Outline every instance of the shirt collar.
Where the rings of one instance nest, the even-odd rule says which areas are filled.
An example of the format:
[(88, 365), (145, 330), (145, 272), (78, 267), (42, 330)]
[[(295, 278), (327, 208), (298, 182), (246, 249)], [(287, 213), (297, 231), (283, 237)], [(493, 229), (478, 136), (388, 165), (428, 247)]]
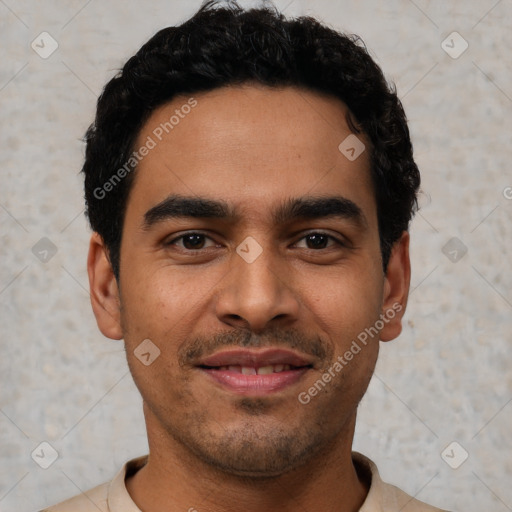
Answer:
[(126, 462), (110, 483), (108, 491), (108, 510), (111, 512), (141, 512), (140, 510), (133, 501), (127, 490), (125, 482), (126, 477), (134, 474), (146, 464), (148, 459), (148, 455), (145, 455)]
[[(108, 491), (108, 506), (110, 512), (141, 512), (131, 498), (127, 490), (125, 482), (126, 477), (133, 475), (147, 463), (148, 454), (128, 461), (124, 465), (110, 483)], [(376, 466), (369, 458), (357, 452), (353, 452), (352, 457), (354, 465), (359, 476), (369, 482), (370, 486), (368, 494), (359, 512), (378, 512), (382, 511), (382, 498), (384, 493), (383, 484)]]

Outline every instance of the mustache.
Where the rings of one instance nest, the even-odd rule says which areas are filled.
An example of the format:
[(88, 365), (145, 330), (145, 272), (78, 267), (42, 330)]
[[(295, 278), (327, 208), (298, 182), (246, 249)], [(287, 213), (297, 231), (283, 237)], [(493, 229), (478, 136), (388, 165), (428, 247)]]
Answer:
[(332, 357), (334, 351), (331, 344), (317, 335), (309, 336), (295, 329), (270, 328), (262, 334), (258, 334), (246, 329), (241, 329), (219, 332), (211, 336), (198, 336), (189, 342), (185, 342), (178, 348), (178, 361), (180, 366), (195, 365), (203, 358), (213, 354), (224, 348), (254, 348), (275, 347), (295, 350), (323, 361)]

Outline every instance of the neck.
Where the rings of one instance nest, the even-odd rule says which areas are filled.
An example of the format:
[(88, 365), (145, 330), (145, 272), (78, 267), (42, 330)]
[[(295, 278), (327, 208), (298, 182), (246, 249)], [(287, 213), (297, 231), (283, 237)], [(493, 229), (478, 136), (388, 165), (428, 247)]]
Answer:
[(136, 473), (126, 478), (126, 487), (132, 499), (140, 509), (155, 512), (193, 511), (229, 512), (240, 510), (251, 512), (265, 512), (269, 510), (288, 512), (299, 510), (320, 510), (342, 512), (355, 512), (359, 510), (368, 492), (369, 484), (359, 477), (352, 461), (351, 450), (355, 425), (355, 414), (334, 441), (299, 467), (278, 476), (262, 477), (232, 475), (217, 469), (199, 459), (185, 447), (178, 443), (162, 430), (154, 417), (146, 412), (146, 421), (150, 451), (147, 464)]

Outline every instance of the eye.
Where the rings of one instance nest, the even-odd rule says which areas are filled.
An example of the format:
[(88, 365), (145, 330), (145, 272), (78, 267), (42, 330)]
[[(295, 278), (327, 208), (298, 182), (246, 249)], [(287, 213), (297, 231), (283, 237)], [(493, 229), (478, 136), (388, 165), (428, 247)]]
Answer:
[[(186, 250), (199, 250), (204, 249), (208, 247), (216, 246), (215, 242), (204, 234), (195, 232), (191, 232), (179, 236), (165, 244), (167, 246), (173, 245)], [(211, 245), (206, 245), (206, 241), (210, 241)]]
[[(191, 251), (200, 251), (200, 250), (218, 246), (211, 238), (204, 234), (199, 232), (190, 232), (179, 236), (164, 244), (167, 246), (175, 246), (182, 250)], [(335, 237), (326, 233), (320, 232), (313, 232), (307, 234), (294, 245), (299, 246), (300, 242), (306, 245), (301, 247), (311, 250), (317, 250), (328, 249), (337, 246), (344, 247), (347, 245)]]
[[(344, 247), (346, 245), (336, 238), (326, 233), (318, 232), (314, 232), (306, 235), (299, 241), (306, 241), (306, 249), (318, 250), (333, 247), (331, 246), (336, 245)], [(333, 241), (335, 244), (328, 245), (329, 241)]]

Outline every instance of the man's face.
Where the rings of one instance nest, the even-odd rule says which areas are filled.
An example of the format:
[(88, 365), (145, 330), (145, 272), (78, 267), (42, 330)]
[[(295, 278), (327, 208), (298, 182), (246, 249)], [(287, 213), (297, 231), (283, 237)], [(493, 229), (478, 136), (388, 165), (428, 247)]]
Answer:
[[(371, 339), (306, 405), (298, 400), (349, 348), (360, 332), (374, 325), (384, 311), (389, 282), (383, 276), (375, 200), (370, 177), (368, 150), (351, 162), (337, 147), (351, 132), (345, 120), (347, 109), (339, 100), (292, 88), (272, 89), (256, 86), (243, 86), (194, 95), (198, 104), (158, 141), (155, 130), (185, 104), (189, 97), (176, 98), (153, 113), (139, 135), (136, 150), (151, 137), (157, 144), (139, 164), (128, 201), (122, 237), (119, 286), (120, 318), (129, 366), (143, 398), (149, 436), (161, 434), (213, 466), (232, 473), (250, 475), (276, 475), (299, 466), (331, 445), (343, 431), (353, 428), (357, 406), (368, 385), (378, 355), (378, 337)], [(141, 362), (139, 345), (148, 338), (161, 352), (149, 366)]]

